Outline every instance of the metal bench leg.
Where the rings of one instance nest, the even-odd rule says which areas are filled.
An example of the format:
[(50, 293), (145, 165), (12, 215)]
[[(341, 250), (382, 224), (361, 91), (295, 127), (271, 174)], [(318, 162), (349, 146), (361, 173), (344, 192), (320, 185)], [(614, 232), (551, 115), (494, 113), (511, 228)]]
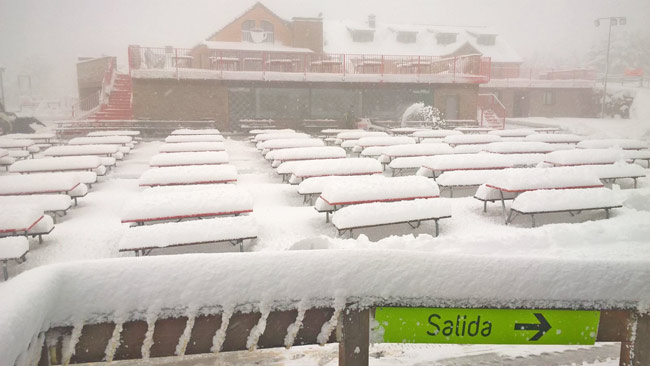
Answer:
[(42, 242), (42, 234), (39, 234), (38, 236), (39, 240), (39, 244), (42, 244), (43, 240)]
[(329, 211), (327, 211), (326, 214), (326, 223), (329, 223), (330, 222), (329, 217)]
[(439, 224), (438, 219), (434, 219), (435, 225), (435, 231), (436, 235), (434, 236), (438, 237), (439, 233)]
[(353, 238), (353, 229), (350, 229), (349, 232), (349, 238)]
[(606, 214), (606, 218), (608, 219), (610, 218), (610, 214), (609, 209), (605, 209)]
[(7, 260), (3, 260), (2, 262), (3, 272), (4, 281), (7, 281), (8, 279), (8, 273), (7, 264)]
[(500, 196), (501, 197), (502, 209), (504, 217), (505, 218), (507, 223), (507, 214), (505, 204), (505, 200), (504, 196), (503, 191), (499, 190)]
[(453, 198), (453, 187), (449, 187), (450, 194), (450, 198)]
[(505, 223), (507, 225), (511, 223), (514, 219), (513, 215), (513, 211), (511, 210)]
[(244, 252), (243, 244), (243, 240), (239, 240), (239, 242), (238, 240), (240, 252)]
[(633, 179), (634, 184), (633, 186), (636, 190), (637, 186), (637, 179), (635, 176)]
[(74, 197), (74, 202), (75, 208), (78, 204), (77, 197)]
[(483, 212), (486, 213), (487, 211), (487, 201), (483, 201)]
[(531, 214), (532, 223), (532, 227), (536, 227), (535, 216), (534, 214)]

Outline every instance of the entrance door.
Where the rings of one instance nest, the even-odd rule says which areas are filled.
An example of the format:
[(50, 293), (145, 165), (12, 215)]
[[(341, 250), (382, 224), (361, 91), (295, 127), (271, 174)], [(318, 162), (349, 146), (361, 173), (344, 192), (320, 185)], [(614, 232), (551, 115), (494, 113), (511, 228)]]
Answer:
[(456, 95), (451, 95), (446, 97), (445, 108), (445, 119), (448, 120), (458, 120), (459, 110), (459, 97)]
[(514, 94), (513, 117), (529, 117), (529, 98), (527, 92), (515, 92)]

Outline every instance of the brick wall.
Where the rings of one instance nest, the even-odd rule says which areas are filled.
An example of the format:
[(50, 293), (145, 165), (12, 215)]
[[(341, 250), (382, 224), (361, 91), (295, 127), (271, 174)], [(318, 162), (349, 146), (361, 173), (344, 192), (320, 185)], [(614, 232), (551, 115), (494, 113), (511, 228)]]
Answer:
[(434, 87), (434, 106), (442, 112), (446, 116), (449, 114), (446, 110), (446, 102), (447, 96), (458, 96), (459, 107), (458, 114), (458, 119), (463, 120), (476, 120), (477, 112), (477, 103), (478, 85), (469, 84), (467, 85), (446, 85), (448, 84)]
[(101, 87), (105, 73), (108, 68), (110, 63), (116, 57), (102, 57), (78, 62), (76, 66), (77, 70), (77, 79), (79, 95), (79, 99), (83, 99), (99, 90)]
[[(595, 117), (599, 108), (595, 103), (593, 96), (593, 90), (590, 88), (556, 88), (552, 89), (542, 88), (480, 88), (480, 93), (488, 93), (497, 94), (507, 110), (507, 117), (525, 117), (529, 116), (536, 117)], [(515, 98), (520, 98), (524, 97), (528, 99), (528, 106), (527, 111), (523, 111), (523, 115), (515, 116)], [(549, 91), (553, 93), (554, 102), (551, 104), (544, 104), (544, 93)]]
[(317, 53), (323, 53), (323, 27), (322, 20), (314, 18), (294, 18), (292, 22), (293, 44), (291, 46), (301, 48), (307, 48), (312, 50)]
[(242, 25), (245, 21), (250, 20), (256, 21), (256, 27), (261, 27), (261, 20), (269, 21), (274, 27), (274, 39), (276, 43), (280, 43), (289, 46), (293, 45), (292, 33), (287, 22), (279, 18), (263, 6), (257, 4), (245, 14), (226, 26), (217, 33), (206, 40), (211, 41), (242, 42)]

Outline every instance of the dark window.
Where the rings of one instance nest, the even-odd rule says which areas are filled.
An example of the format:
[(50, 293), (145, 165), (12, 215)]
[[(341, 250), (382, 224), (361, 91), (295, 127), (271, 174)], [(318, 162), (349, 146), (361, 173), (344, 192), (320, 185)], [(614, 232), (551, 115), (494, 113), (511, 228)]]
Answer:
[(266, 36), (264, 42), (271, 43), (275, 42), (274, 41), (274, 28), (273, 24), (267, 21), (261, 21), (261, 27), (264, 32), (265, 32)]
[(356, 30), (352, 31), (352, 36), (353, 42), (373, 42), (374, 38), (374, 31), (366, 30)]
[(546, 105), (551, 105), (555, 104), (555, 95), (553, 91), (545, 91), (543, 95), (543, 104)]
[(398, 32), (396, 38), (398, 42), (403, 43), (414, 43), (416, 42), (417, 34), (416, 32)]
[(456, 42), (457, 34), (455, 33), (437, 33), (436, 36), (437, 44), (443, 44), (441, 45), (451, 44)]
[(355, 109), (353, 110), (358, 117), (361, 113), (360, 108), (360, 91), (348, 89), (329, 88), (325, 89), (312, 89), (311, 94), (311, 118), (319, 118), (342, 119), (350, 107), (351, 104)]
[(483, 45), (495, 45), (496, 35), (489, 35), (481, 34), (483, 35), (479, 35), (477, 39), (477, 43)]
[(281, 119), (285, 118), (294, 119), (304, 119), (309, 117), (309, 89), (280, 88), (258, 88), (256, 97), (256, 118), (270, 118)]

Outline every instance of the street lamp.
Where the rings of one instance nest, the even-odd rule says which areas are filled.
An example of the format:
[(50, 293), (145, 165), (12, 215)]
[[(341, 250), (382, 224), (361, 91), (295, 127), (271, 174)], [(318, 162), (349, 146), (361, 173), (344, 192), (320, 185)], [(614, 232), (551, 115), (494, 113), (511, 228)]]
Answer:
[(595, 26), (599, 27), (601, 20), (609, 20), (608, 41), (607, 47), (606, 66), (605, 74), (604, 79), (604, 89), (601, 106), (601, 118), (604, 118), (605, 114), (605, 102), (607, 95), (607, 83), (609, 67), (609, 60), (611, 37), (611, 30), (612, 26), (621, 25), (621, 26), (626, 25), (626, 17), (607, 17), (605, 18), (599, 18), (595, 20)]

